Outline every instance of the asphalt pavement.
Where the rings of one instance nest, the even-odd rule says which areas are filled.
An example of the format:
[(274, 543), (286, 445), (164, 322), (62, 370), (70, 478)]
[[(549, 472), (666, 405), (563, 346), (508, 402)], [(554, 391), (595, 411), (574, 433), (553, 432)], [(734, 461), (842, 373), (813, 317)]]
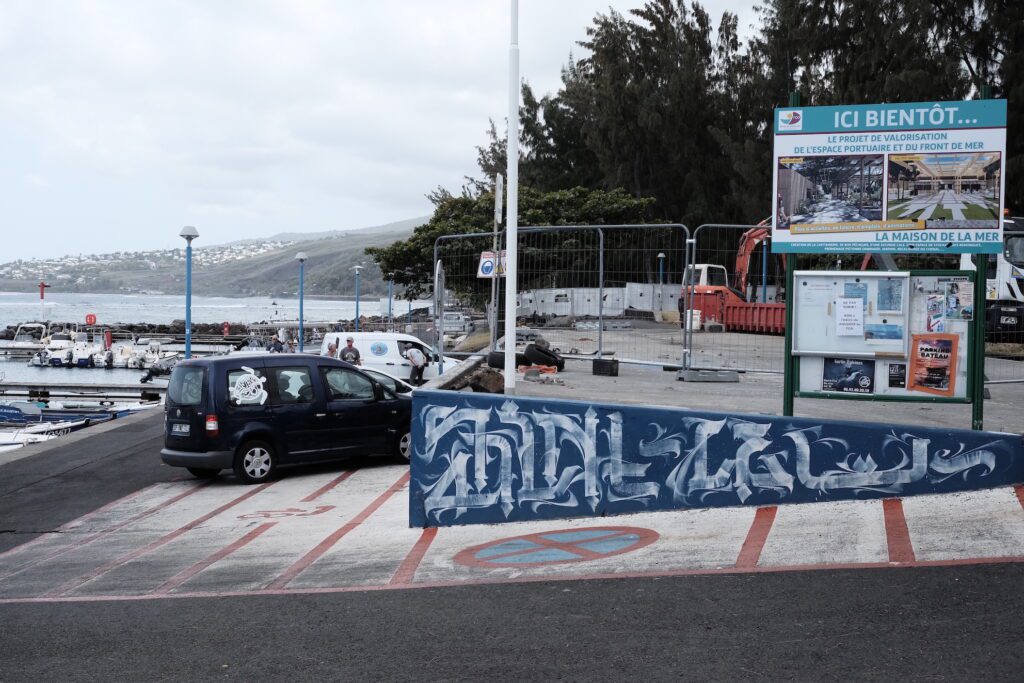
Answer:
[[(628, 679), (961, 679), (982, 675), (990, 679), (1018, 679), (1022, 662), (1024, 565), (1017, 563), (962, 566), (885, 568), (547, 582), (310, 594), (0, 604), (0, 680), (391, 679), (443, 680), (520, 679), (617, 680)], [(144, 487), (181, 478), (184, 472), (159, 464), (161, 418), (153, 416), (0, 467), (0, 551), (11, 548)]]

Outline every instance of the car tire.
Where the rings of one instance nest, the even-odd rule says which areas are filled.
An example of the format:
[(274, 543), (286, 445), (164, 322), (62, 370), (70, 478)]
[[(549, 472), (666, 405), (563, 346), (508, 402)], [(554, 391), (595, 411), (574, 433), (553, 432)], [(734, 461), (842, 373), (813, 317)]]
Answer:
[(247, 441), (237, 451), (233, 469), (236, 477), (245, 484), (257, 484), (269, 481), (276, 469), (276, 453), (271, 445), (262, 441)]
[(221, 469), (219, 469), (188, 467), (187, 469), (190, 474), (199, 479), (210, 479), (218, 477)]
[(525, 354), (530, 361), (536, 365), (553, 366), (559, 371), (564, 370), (564, 360), (557, 354), (545, 348), (532, 344), (525, 347)]
[(411, 459), (412, 444), (411, 443), (411, 432), (407, 429), (394, 440), (393, 453), (395, 458), (404, 463), (409, 463)]

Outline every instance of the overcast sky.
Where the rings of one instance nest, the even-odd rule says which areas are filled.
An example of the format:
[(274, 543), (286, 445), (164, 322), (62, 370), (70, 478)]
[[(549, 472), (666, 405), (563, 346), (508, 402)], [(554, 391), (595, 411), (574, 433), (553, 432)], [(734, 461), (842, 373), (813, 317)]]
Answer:
[[(3, 222), (0, 260), (176, 246), (181, 225), (194, 224), (202, 235), (197, 246), (288, 231), (312, 231), (377, 225), (431, 213), (425, 194), (439, 184), (457, 191), (464, 175), (477, 173), (475, 145), (483, 144), (489, 116), (502, 126), (507, 103), (508, 0), (185, 1), (164, 2), (3, 0), (0, 4), (0, 177)], [(560, 69), (596, 13), (640, 6), (640, 1), (520, 0), (521, 74), (540, 94), (558, 89)], [(727, 0), (706, 4), (716, 24), (723, 10), (739, 11), (741, 33), (756, 19), (749, 1)]]

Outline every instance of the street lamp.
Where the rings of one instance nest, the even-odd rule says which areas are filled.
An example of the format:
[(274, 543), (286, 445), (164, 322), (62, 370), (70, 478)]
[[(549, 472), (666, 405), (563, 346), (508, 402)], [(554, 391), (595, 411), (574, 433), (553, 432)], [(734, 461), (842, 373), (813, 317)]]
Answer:
[(356, 306), (355, 311), (355, 330), (357, 333), (360, 329), (360, 275), (361, 269), (365, 267), (361, 264), (353, 267), (352, 269), (355, 270), (355, 302)]
[(299, 332), (298, 349), (301, 354), (304, 350), (304, 263), (308, 258), (306, 252), (298, 252), (295, 257), (299, 264)]
[(200, 235), (194, 226), (186, 226), (180, 231), (179, 235), (186, 240), (186, 295), (185, 318), (185, 359), (191, 358), (191, 339), (192, 335), (191, 318), (191, 282), (192, 260), (192, 241)]
[(393, 296), (394, 274), (393, 272), (388, 274), (388, 319), (393, 329)]
[[(663, 310), (661, 303), (664, 292), (663, 293), (664, 277), (664, 263), (666, 256), (663, 252), (659, 252), (657, 256), (659, 267), (659, 286), (658, 297), (659, 311)], [(652, 305), (654, 303), (652, 299)]]

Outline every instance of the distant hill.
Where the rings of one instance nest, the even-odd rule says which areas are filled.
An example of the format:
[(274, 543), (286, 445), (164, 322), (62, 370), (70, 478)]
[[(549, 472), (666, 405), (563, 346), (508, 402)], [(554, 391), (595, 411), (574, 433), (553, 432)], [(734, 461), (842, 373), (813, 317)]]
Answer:
[[(193, 252), (193, 290), (209, 296), (275, 296), (296, 294), (298, 289), (298, 265), (294, 258), (298, 251), (306, 251), (306, 294), (313, 296), (354, 296), (355, 265), (362, 263), (361, 290), (364, 295), (386, 294), (386, 284), (374, 262), (365, 255), (365, 248), (389, 244), (408, 237), (416, 226), (426, 222), (427, 218), (418, 218), (370, 228), (309, 233), (282, 233), (268, 238), (243, 240), (220, 245), (197, 247)], [(184, 249), (129, 252), (39, 260), (24, 260), (0, 264), (0, 291), (32, 291), (42, 277), (58, 291), (158, 293), (176, 294), (184, 291)]]

